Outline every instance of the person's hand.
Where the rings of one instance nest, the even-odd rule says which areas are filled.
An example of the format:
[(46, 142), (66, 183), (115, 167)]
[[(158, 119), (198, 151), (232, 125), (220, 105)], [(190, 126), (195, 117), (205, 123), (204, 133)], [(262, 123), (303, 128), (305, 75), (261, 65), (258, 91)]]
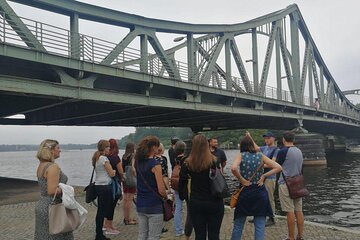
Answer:
[(250, 186), (251, 184), (251, 182), (243, 178), (242, 177), (240, 181), (243, 187), (244, 186)]
[(257, 183), (259, 187), (260, 186), (263, 186), (264, 182), (266, 178), (263, 174)]

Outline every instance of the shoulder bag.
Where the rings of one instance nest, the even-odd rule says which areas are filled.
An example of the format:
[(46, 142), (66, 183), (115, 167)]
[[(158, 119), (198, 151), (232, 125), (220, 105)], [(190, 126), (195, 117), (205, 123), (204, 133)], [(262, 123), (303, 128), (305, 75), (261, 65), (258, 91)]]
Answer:
[(306, 196), (309, 195), (309, 192), (305, 186), (303, 174), (291, 177), (287, 177), (282, 173), (284, 180), (288, 189), (290, 198), (293, 199), (301, 198)]
[(79, 227), (81, 223), (79, 210), (75, 209), (71, 209), (65, 208), (64, 204), (62, 203), (55, 203), (56, 193), (57, 195), (57, 188), (53, 198), (48, 210), (49, 214), (49, 232), (52, 236), (52, 234), (56, 234), (65, 233), (73, 231)]
[[(230, 208), (235, 208), (237, 204), (238, 199), (240, 194), (243, 190), (245, 187), (246, 186), (242, 186), (241, 188), (236, 190), (233, 194), (230, 201)], [(248, 180), (248, 181), (252, 182), (251, 181), (256, 174), (261, 168), (263, 166), (263, 162), (262, 164), (261, 162), (255, 171), (252, 175)]]
[(148, 184), (146, 180), (143, 176), (140, 170), (139, 170), (137, 171), (147, 188), (150, 190), (157, 196), (161, 199), (163, 208), (163, 220), (166, 222), (170, 220), (174, 217), (175, 207), (174, 201), (173, 200), (168, 198), (166, 200)]
[(304, 178), (301, 169), (301, 174), (291, 177), (286, 177), (282, 171), (282, 174), (283, 178), (288, 189), (290, 198), (293, 199), (301, 198), (306, 196), (309, 195), (309, 192), (305, 186)]
[(124, 186), (128, 188), (136, 188), (137, 186), (137, 181), (136, 177), (133, 173), (133, 170), (131, 165), (129, 165), (125, 167), (125, 170), (122, 181), (123, 181)]
[(221, 197), (225, 198), (230, 196), (230, 194), (229, 189), (224, 176), (223, 175), (220, 171), (220, 170), (215, 164), (215, 168), (211, 167), (210, 168), (209, 172), (210, 186), (210, 191), (212, 196), (217, 197)]
[(178, 192), (179, 190), (179, 178), (181, 167), (179, 163), (176, 163), (176, 164), (172, 172), (170, 180), (171, 188)]
[(85, 187), (84, 191), (86, 192), (85, 202), (87, 203), (91, 203), (93, 201), (97, 198), (97, 196), (95, 188), (95, 182), (91, 182), (93, 181), (94, 172), (95, 170), (95, 166), (94, 165), (93, 169), (89, 185)]

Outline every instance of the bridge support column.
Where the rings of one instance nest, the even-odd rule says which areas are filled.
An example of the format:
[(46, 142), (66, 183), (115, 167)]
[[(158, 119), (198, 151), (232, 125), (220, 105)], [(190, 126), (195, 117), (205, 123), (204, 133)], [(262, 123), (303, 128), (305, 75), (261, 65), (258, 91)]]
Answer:
[(304, 159), (304, 161), (303, 165), (308, 166), (322, 165), (326, 165), (326, 156), (324, 144), (324, 140), (325, 140), (323, 136), (319, 134), (307, 133), (297, 133), (295, 137), (295, 145), (302, 151)]
[(140, 43), (141, 53), (140, 70), (143, 73), (148, 73), (148, 39), (147, 35), (143, 34), (140, 37)]

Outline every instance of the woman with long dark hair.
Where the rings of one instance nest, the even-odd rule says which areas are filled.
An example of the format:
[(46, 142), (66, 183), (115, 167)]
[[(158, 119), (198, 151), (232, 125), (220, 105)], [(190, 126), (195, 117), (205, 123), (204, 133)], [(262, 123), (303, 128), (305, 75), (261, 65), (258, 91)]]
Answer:
[[(271, 160), (262, 153), (256, 151), (254, 143), (250, 136), (246, 135), (242, 140), (240, 144), (240, 152), (237, 156), (232, 165), (231, 170), (233, 174), (240, 182), (242, 186), (245, 186), (238, 199), (234, 214), (234, 225), (231, 240), (237, 240), (241, 239), (242, 232), (244, 227), (247, 216), (254, 216), (255, 234), (255, 240), (263, 240), (265, 237), (265, 226), (266, 216), (272, 217), (272, 211), (267, 191), (264, 185), (265, 178), (281, 171), (281, 166), (274, 161)], [(272, 168), (269, 172), (264, 173), (264, 165), (265, 163), (267, 168)], [(252, 175), (254, 175), (250, 182), (249, 180)]]
[(112, 195), (112, 184), (111, 186), (112, 179), (115, 175), (115, 170), (113, 170), (111, 165), (106, 155), (108, 155), (110, 150), (110, 145), (109, 141), (105, 140), (100, 140), (97, 145), (97, 150), (94, 154), (92, 160), (92, 164), (95, 168), (96, 177), (95, 180), (95, 187), (97, 195), (98, 201), (98, 205), (96, 217), (96, 240), (100, 240), (109, 239), (103, 235), (103, 230), (102, 230), (105, 217), (110, 215), (112, 203), (113, 202)]
[[(107, 155), (113, 170), (115, 170), (115, 176), (113, 180), (118, 182), (119, 186), (121, 186), (121, 181), (123, 174), (123, 170), (120, 158), (119, 157), (119, 150), (117, 142), (115, 139), (109, 139), (110, 147), (109, 153)], [(114, 196), (113, 197), (113, 201), (111, 206), (110, 207), (110, 211), (108, 216), (106, 216), (104, 223), (104, 228), (106, 232), (104, 233), (108, 234), (112, 234), (115, 235), (120, 233), (113, 225), (113, 220), (115, 208), (119, 199), (120, 199), (121, 195), (121, 190), (120, 193)]]
[[(131, 218), (131, 214), (132, 204), (136, 191), (136, 187), (130, 188), (132, 187), (127, 187), (124, 183), (123, 186), (123, 190), (124, 194), (123, 203), (124, 221), (123, 219), (125, 225), (133, 225), (137, 224), (136, 221)], [(122, 157), (122, 165), (124, 171), (127, 167), (132, 169), (133, 176), (136, 176), (136, 174), (134, 166), (134, 159), (135, 145), (132, 143), (127, 143), (124, 155)]]
[[(210, 188), (210, 180), (209, 176), (210, 168), (216, 167), (216, 157), (211, 154), (208, 142), (205, 136), (201, 135), (195, 135), (192, 140), (192, 147), (190, 155), (185, 161), (180, 170), (179, 193), (182, 198), (188, 194), (189, 210), (195, 232), (196, 240), (203, 240), (207, 239), (212, 240), (219, 240), (220, 229), (224, 213), (224, 206), (222, 197), (212, 196)], [(190, 180), (190, 191), (185, 190), (187, 187)]]
[(136, 201), (139, 224), (139, 231), (138, 240), (151, 240), (160, 239), (160, 235), (163, 227), (163, 215), (162, 198), (166, 198), (167, 196), (162, 176), (162, 171), (160, 163), (155, 158), (160, 143), (158, 138), (154, 136), (146, 136), (139, 144), (135, 156), (135, 166), (137, 174), (137, 203)]

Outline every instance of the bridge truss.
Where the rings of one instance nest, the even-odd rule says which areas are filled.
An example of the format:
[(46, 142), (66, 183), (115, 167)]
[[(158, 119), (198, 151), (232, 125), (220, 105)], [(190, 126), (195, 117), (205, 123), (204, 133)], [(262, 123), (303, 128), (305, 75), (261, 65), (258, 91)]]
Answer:
[[(191, 103), (223, 104), (229, 107), (248, 107), (256, 111), (266, 111), (276, 106), (276, 110), (281, 116), (284, 112), (297, 115), (298, 119), (302, 120), (304, 115), (312, 115), (316, 121), (331, 119), (358, 127), (360, 119), (360, 111), (345, 96), (336, 83), (321, 56), (297, 6), (291, 5), (284, 9), (243, 23), (226, 25), (192, 24), (153, 19), (143, 17), (94, 6), (70, 0), (10, 0), (23, 4), (68, 16), (70, 21), (69, 28), (65, 29), (34, 20), (21, 17), (14, 11), (6, 0), (0, 0), (0, 56), (6, 57), (9, 61), (1, 67), (0, 72), (4, 86), (0, 91), (9, 91), (10, 81), (8, 76), (16, 77), (19, 84), (24, 77), (53, 83), (63, 87), (73, 87), (86, 90), (96, 89), (111, 90), (135, 94), (165, 98), (176, 95), (182, 95), (176, 98)], [(74, 98), (70, 98), (60, 103), (56, 101), (46, 105), (42, 102), (30, 108), (7, 109), (1, 113), (0, 118), (16, 113), (24, 113), (29, 120), (27, 124), (36, 124), (115, 125), (124, 123), (111, 121), (87, 122), (82, 119), (80, 122), (38, 121), (45, 114), (37, 115), (40, 111), (78, 102), (79, 94)], [(115, 26), (126, 30), (126, 34), (116, 43), (83, 34), (79, 31), (80, 19)], [(38, 69), (40, 65), (46, 69), (25, 74), (21, 71), (10, 71), (15, 59), (24, 63), (31, 61)], [(313, 105), (316, 98), (320, 103), (320, 111), (314, 113)], [(165, 34), (167, 39), (174, 39), (173, 46), (165, 48), (169, 43), (161, 38)], [(179, 87), (183, 90), (179, 93), (169, 87)], [(123, 83), (115, 82), (114, 78), (121, 78)], [(193, 125), (201, 126), (200, 120)], [(238, 99), (247, 99), (246, 104)], [(34, 80), (31, 87), (36, 88)]]

